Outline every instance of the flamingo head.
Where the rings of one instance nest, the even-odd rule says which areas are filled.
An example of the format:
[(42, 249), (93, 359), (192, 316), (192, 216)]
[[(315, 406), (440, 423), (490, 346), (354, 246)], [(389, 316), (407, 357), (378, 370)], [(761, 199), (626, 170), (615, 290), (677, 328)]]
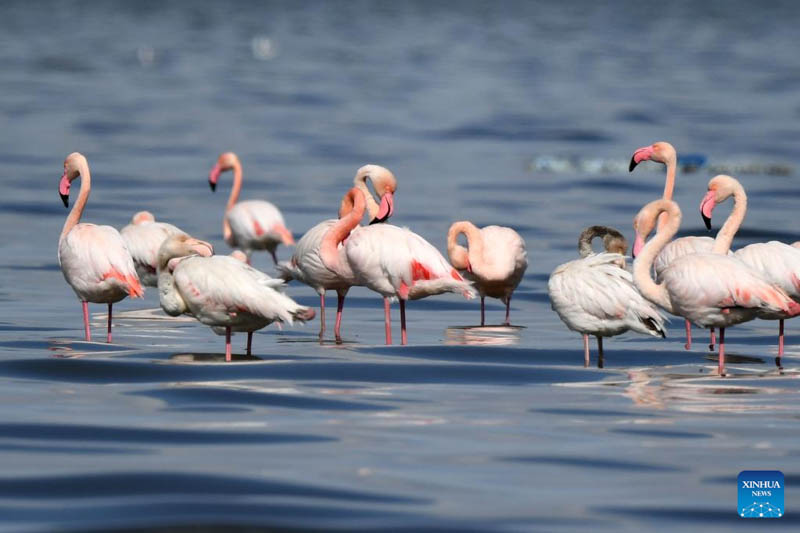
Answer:
[(224, 152), (219, 156), (217, 161), (209, 173), (209, 185), (213, 193), (214, 192), (220, 175), (222, 172), (233, 169), (238, 165), (240, 165), (237, 155), (233, 152)]
[(397, 187), (397, 181), (393, 173), (386, 168), (378, 165), (370, 164), (360, 168), (357, 172), (354, 182), (357, 186), (361, 183), (365, 183), (367, 179), (371, 180), (375, 192), (380, 199), (379, 206), (370, 224), (384, 222), (393, 215), (394, 209), (393, 195)]
[(173, 267), (177, 263), (172, 261), (173, 259), (186, 257), (194, 255), (206, 257), (213, 255), (213, 248), (210, 243), (191, 237), (185, 234), (174, 235), (166, 239), (159, 248), (158, 257), (158, 271), (169, 269), (170, 263)]
[(717, 204), (722, 203), (734, 194), (737, 188), (742, 188), (736, 179), (726, 175), (717, 175), (708, 182), (708, 191), (700, 203), (700, 212), (707, 229), (711, 230), (711, 223), (712, 213)]
[(677, 161), (677, 157), (675, 149), (670, 143), (661, 141), (648, 146), (641, 147), (634, 152), (629, 165), (629, 171), (632, 171), (640, 162), (650, 160), (665, 164), (671, 161)]
[(131, 220), (131, 225), (139, 225), (149, 223), (151, 223), (155, 221), (154, 215), (148, 211), (141, 211), (134, 214)]
[(59, 195), (65, 207), (69, 207), (69, 195), (71, 182), (79, 176), (82, 168), (88, 168), (88, 163), (85, 156), (77, 152), (73, 152), (67, 156), (64, 162), (64, 171), (59, 182)]

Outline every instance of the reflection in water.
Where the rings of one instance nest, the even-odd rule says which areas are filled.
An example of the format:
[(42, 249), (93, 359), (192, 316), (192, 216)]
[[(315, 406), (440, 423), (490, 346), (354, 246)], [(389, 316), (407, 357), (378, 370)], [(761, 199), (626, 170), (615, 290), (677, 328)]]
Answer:
[[(170, 360), (177, 363), (225, 363), (226, 361), (224, 353), (217, 354), (215, 353), (176, 353), (169, 357)], [(241, 354), (232, 354), (232, 358), (231, 362), (246, 362), (263, 361), (263, 359), (257, 356)]]
[(519, 343), (520, 339), (520, 331), (525, 328), (519, 326), (455, 326), (446, 328), (445, 335), (445, 344), (450, 345), (514, 345)]

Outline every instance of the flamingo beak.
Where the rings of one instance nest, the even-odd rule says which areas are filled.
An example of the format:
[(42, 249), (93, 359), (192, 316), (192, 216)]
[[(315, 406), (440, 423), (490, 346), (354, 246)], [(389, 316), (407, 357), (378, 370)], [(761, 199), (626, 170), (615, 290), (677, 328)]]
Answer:
[(634, 152), (629, 165), (629, 172), (632, 172), (637, 165), (642, 161), (649, 160), (652, 156), (654, 152), (652, 146), (647, 146), (638, 149)]
[(70, 180), (68, 180), (66, 170), (60, 179), (59, 186), (59, 194), (62, 201), (66, 209), (69, 205)]
[(645, 245), (644, 240), (641, 235), (637, 233), (632, 251), (632, 259), (636, 260), (635, 259), (641, 252)]
[(707, 229), (707, 230), (711, 230), (711, 222), (712, 212), (716, 205), (715, 196), (715, 191), (709, 190), (701, 202), (700, 207), (701, 215)]
[(201, 256), (205, 257), (209, 257), (213, 255), (213, 248), (211, 244), (205, 241), (197, 239), (192, 239), (188, 242), (192, 243), (190, 245), (191, 250)]
[(393, 193), (387, 190), (381, 198), (379, 210), (376, 216), (370, 223), (370, 225), (372, 224), (384, 222), (391, 217), (394, 211), (393, 202)]
[(209, 174), (209, 185), (212, 192), (215, 192), (217, 182), (222, 171), (220, 166), (217, 162), (212, 168)]
[(471, 264), (468, 259), (467, 263), (467, 267), (466, 268), (467, 272), (472, 273), (472, 269)]

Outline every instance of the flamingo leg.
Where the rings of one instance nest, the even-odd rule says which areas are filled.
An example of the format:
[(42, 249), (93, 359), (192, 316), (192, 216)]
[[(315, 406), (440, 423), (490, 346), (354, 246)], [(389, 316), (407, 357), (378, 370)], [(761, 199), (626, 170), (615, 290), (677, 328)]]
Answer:
[(401, 344), (406, 346), (407, 342), (406, 320), (405, 318), (405, 300), (401, 299), (399, 300), (400, 306), (401, 328)]
[(604, 360), (603, 343), (602, 338), (601, 336), (597, 336), (598, 346), (598, 368), (603, 368), (604, 366)]
[(480, 325), (483, 326), (485, 325), (485, 297), (481, 295), (481, 302), (480, 300), (481, 308), (481, 321)]
[(725, 328), (720, 328), (719, 348), (718, 371), (720, 376), (725, 375), (725, 364), (724, 357), (725, 359), (724, 338)]
[(709, 347), (710, 351), (714, 351), (716, 342), (715, 328), (711, 327), (713, 328), (710, 328), (710, 343)]
[(108, 309), (107, 332), (107, 343), (111, 343), (112, 341), (112, 305), (114, 304), (109, 303), (108, 305)]
[(334, 331), (337, 344), (342, 344), (341, 331), (341, 321), (344, 302), (347, 291), (347, 289), (342, 290), (337, 290), (337, 312), (335, 326)]
[(249, 357), (251, 354), (252, 340), (253, 336), (253, 332), (252, 331), (248, 332), (247, 337), (246, 353)]
[(227, 325), (226, 330), (226, 362), (230, 362), (232, 357), (231, 338), (231, 327)]
[(510, 307), (511, 295), (509, 295), (506, 300), (506, 312), (504, 326), (510, 326)]
[(779, 319), (779, 333), (778, 356), (779, 358), (783, 356), (784, 350), (784, 319)]
[(690, 351), (692, 342), (691, 333), (691, 324), (689, 320), (685, 320), (686, 338), (686, 339), (685, 349)]
[(89, 321), (88, 301), (82, 301), (82, 306), (84, 322), (85, 334), (85, 341), (91, 341), (91, 331)]
[(320, 329), (319, 336), (320, 341), (324, 340), (323, 339), (326, 327), (325, 318), (325, 291), (320, 296), (320, 321), (321, 325)]
[(274, 264), (277, 265), (278, 263), (278, 261), (276, 253), (274, 249), (270, 251)]
[(388, 297), (384, 297), (384, 302), (385, 324), (385, 333), (386, 345), (392, 345), (391, 329), (390, 308), (390, 302)]
[(588, 334), (583, 334), (584, 356), (584, 367), (588, 367), (590, 363), (589, 342)]

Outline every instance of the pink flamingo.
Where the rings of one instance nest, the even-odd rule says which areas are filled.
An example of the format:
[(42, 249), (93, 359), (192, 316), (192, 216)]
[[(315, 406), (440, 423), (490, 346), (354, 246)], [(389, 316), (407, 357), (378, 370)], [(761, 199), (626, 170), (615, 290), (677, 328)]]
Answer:
[[(312, 287), (320, 295), (320, 341), (325, 335), (325, 292), (332, 289), (337, 291), (337, 313), (334, 331), (337, 344), (341, 342), (341, 320), (344, 301), (349, 288), (357, 283), (351, 271), (346, 268), (334, 271), (326, 267), (320, 255), (320, 249), (325, 236), (331, 232), (337, 224), (351, 226), (354, 217), (359, 217), (355, 222), (355, 227), (359, 224), (364, 211), (363, 206), (359, 212), (353, 212), (353, 199), (349, 193), (343, 198), (339, 215), (341, 219), (350, 216), (346, 221), (335, 219), (326, 220), (309, 229), (297, 243), (291, 261), (278, 264), (279, 275), (285, 280), (295, 279)], [(369, 217), (373, 222), (383, 222), (393, 214), (393, 196), (397, 185), (395, 176), (386, 168), (376, 165), (365, 165), (358, 170), (354, 180), (355, 186), (363, 193), (360, 198), (366, 200)], [(380, 204), (374, 200), (366, 184), (367, 178), (371, 181), (375, 190), (380, 196)]]
[[(681, 316), (702, 327), (720, 327), (718, 372), (724, 376), (724, 331), (727, 327), (754, 319), (761, 312), (785, 312), (792, 316), (800, 313), (800, 306), (783, 291), (764, 280), (754, 271), (739, 260), (725, 254), (743, 216), (733, 214), (715, 239), (714, 253), (695, 253), (676, 258), (663, 272), (661, 282), (657, 283), (650, 277), (655, 257), (678, 231), (681, 219), (680, 209), (673, 201), (661, 199), (645, 205), (634, 220), (634, 228), (637, 234), (634, 250), (635, 260), (633, 270), (634, 282), (643, 296), (674, 315)], [(714, 201), (718, 203), (733, 194), (726, 180), (712, 181), (711, 187), (714, 193)], [(651, 241), (644, 245), (644, 241), (654, 229), (657, 217), (663, 212), (667, 213), (666, 221)]]
[[(487, 295), (501, 300), (506, 305), (505, 326), (510, 326), (510, 303), (512, 294), (520, 282), (528, 265), (525, 243), (521, 236), (511, 228), (492, 225), (480, 229), (468, 221), (460, 221), (452, 224), (448, 231), (447, 242), (449, 260), (455, 268), (467, 272), (462, 274), (473, 283), (480, 296), (481, 304), (481, 326), (485, 325), (485, 307), (484, 302)], [(468, 248), (461, 246), (457, 241), (460, 234), (464, 234), (467, 238)]]
[(161, 308), (171, 316), (186, 314), (193, 316), (202, 323), (211, 326), (215, 331), (226, 335), (226, 362), (232, 359), (231, 332), (248, 332), (247, 355), (251, 354), (252, 336), (254, 331), (262, 328), (275, 321), (293, 324), (293, 320), (304, 321), (313, 319), (314, 311), (298, 304), (278, 290), (283, 286), (283, 281), (271, 278), (231, 256), (212, 256), (211, 244), (183, 235), (174, 235), (163, 242), (158, 255), (158, 284)]
[[(579, 237), (578, 248), (581, 258), (558, 266), (549, 277), (548, 292), (552, 308), (570, 330), (583, 334), (585, 366), (589, 366), (589, 334), (596, 336), (598, 343), (598, 367), (603, 367), (603, 337), (615, 336), (630, 330), (649, 335), (665, 337), (663, 316), (655, 305), (644, 299), (634, 285), (631, 274), (625, 268), (625, 257), (627, 243), (623, 235), (615, 229), (603, 226), (592, 226), (585, 229)], [(597, 254), (592, 251), (591, 242), (595, 237), (602, 237), (606, 252)]]
[(153, 287), (157, 287), (157, 255), (160, 246), (168, 236), (185, 233), (174, 225), (162, 222), (156, 222), (154, 216), (149, 211), (140, 211), (133, 215), (131, 223), (119, 231), (131, 255), (138, 275), (143, 285)]
[(285, 245), (294, 245), (294, 240), (290, 231), (286, 228), (282, 214), (274, 204), (260, 200), (251, 200), (238, 202), (242, 181), (242, 167), (237, 155), (232, 152), (226, 152), (221, 154), (209, 174), (209, 185), (214, 192), (220, 175), (224, 171), (232, 169), (234, 174), (233, 186), (227, 204), (223, 224), (223, 238), (231, 247), (240, 248), (248, 255), (248, 263), (253, 250), (268, 250), (277, 265), (276, 247), (281, 243)]
[[(383, 296), (384, 300), (386, 344), (391, 344), (390, 298), (397, 297), (400, 301), (401, 327), (401, 343), (408, 344), (405, 319), (405, 302), (447, 292), (458, 292), (469, 298), (475, 298), (474, 290), (434, 247), (418, 235), (406, 229), (387, 224), (374, 224), (354, 230), (363, 215), (365, 201), (363, 192), (355, 187), (348, 192), (349, 201), (354, 206), (349, 216), (342, 219), (323, 238), (320, 255), (326, 267), (332, 271), (346, 273), (350, 271), (360, 285), (364, 285)], [(344, 241), (344, 247), (338, 247)]]
[[(662, 141), (637, 149), (632, 156), (629, 167), (630, 173), (640, 162), (649, 160), (661, 163), (666, 166), (666, 176), (664, 192), (662, 198), (666, 200), (672, 200), (673, 196), (677, 165), (677, 155), (675, 149), (670, 143)], [(684, 255), (702, 252), (710, 252), (713, 246), (714, 239), (706, 236), (687, 236), (669, 242), (655, 260), (654, 265), (657, 281), (660, 281), (662, 271), (675, 259)], [(690, 350), (692, 345), (691, 322), (685, 319), (686, 340), (685, 349)], [(709, 347), (712, 351), (716, 342), (714, 328), (710, 328), (710, 343)], [(659, 221), (659, 228), (663, 223), (667, 215), (662, 215)]]
[(112, 305), (127, 296), (142, 297), (144, 292), (138, 277), (130, 254), (119, 232), (111, 227), (79, 222), (91, 191), (91, 178), (88, 162), (82, 154), (75, 152), (67, 156), (64, 162), (64, 171), (59, 183), (59, 192), (65, 207), (68, 207), (71, 182), (81, 176), (81, 185), (79, 196), (65, 222), (59, 239), (58, 256), (63, 275), (82, 303), (86, 341), (91, 341), (88, 307), (88, 303), (108, 303), (107, 342), (112, 343)]

